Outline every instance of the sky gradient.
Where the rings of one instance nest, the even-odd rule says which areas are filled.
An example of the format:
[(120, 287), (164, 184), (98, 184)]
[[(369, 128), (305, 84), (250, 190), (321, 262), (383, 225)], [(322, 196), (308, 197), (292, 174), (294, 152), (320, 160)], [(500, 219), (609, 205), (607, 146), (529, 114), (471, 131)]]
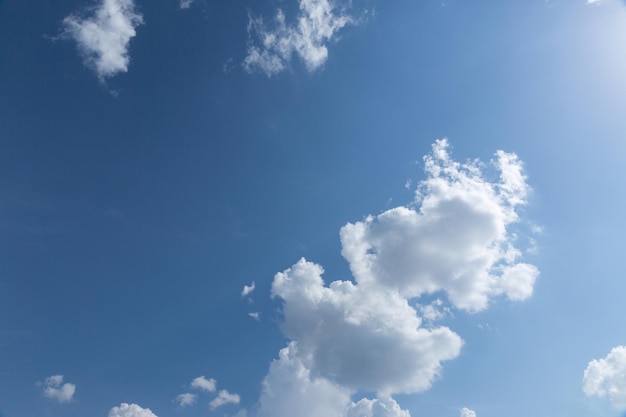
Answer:
[(0, 0), (0, 417), (164, 417), (168, 416), (307, 417), (622, 417), (626, 409), (626, 285), (622, 266), (626, 175), (626, 4), (619, 0), (531, 0), (502, 2), (337, 0), (193, 1), (92, 0), (30, 1)]

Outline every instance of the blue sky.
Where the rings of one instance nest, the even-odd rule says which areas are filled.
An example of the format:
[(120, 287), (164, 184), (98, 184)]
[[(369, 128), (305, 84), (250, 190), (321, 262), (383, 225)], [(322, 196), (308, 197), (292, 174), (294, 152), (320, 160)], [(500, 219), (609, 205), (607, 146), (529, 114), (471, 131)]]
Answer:
[(0, 417), (106, 416), (111, 417), (197, 416), (299, 417), (547, 417), (622, 417), (626, 408), (626, 312), (623, 255), (626, 170), (626, 4), (617, 0), (432, 1), (320, 0), (211, 1), (65, 0), (40, 2), (0, 0)]

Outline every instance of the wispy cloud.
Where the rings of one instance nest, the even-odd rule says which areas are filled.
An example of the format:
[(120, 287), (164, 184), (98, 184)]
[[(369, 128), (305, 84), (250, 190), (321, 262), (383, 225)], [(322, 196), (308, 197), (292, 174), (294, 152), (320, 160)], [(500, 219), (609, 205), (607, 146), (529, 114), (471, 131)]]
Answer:
[(258, 321), (260, 320), (260, 313), (258, 312), (251, 312), (247, 314), (252, 318)]
[(127, 72), (130, 59), (129, 54), (129, 41), (136, 36), (136, 27), (144, 22), (141, 14), (136, 12), (134, 0), (103, 0), (98, 6), (86, 13), (73, 14), (63, 19), (64, 31), (63, 35), (75, 40), (86, 65), (93, 70), (101, 81), (122, 72)]
[(43, 383), (43, 392), (46, 397), (51, 398), (56, 400), (60, 403), (65, 403), (71, 401), (76, 390), (75, 384), (67, 383), (63, 383), (64, 377), (63, 375), (54, 375), (45, 379)]
[(226, 404), (239, 404), (240, 400), (240, 396), (237, 394), (232, 394), (226, 390), (220, 390), (217, 397), (210, 402), (209, 406), (213, 410), (217, 408)]
[(190, 406), (196, 403), (198, 395), (189, 393), (182, 393), (184, 394), (180, 394), (176, 397), (176, 401), (180, 407), (183, 407)]
[(583, 380), (583, 391), (588, 396), (596, 396), (603, 397), (608, 395), (614, 407), (622, 409), (626, 407), (626, 346), (617, 346), (604, 358), (590, 361), (584, 373)]
[(179, 4), (181, 9), (185, 9), (189, 8), (194, 1), (195, 0), (180, 0)]
[(244, 61), (244, 67), (250, 72), (259, 70), (270, 76), (284, 70), (289, 64), (294, 54), (301, 59), (309, 71), (314, 71), (324, 64), (328, 56), (328, 50), (327, 45), (335, 39), (338, 31), (347, 25), (355, 22), (355, 18), (344, 8), (338, 7), (333, 0), (299, 0), (299, 13), (294, 24), (288, 23), (284, 12), (279, 8), (276, 13), (273, 28), (268, 29), (262, 18), (250, 16), (248, 28), (249, 38), (249, 44), (247, 56)]
[(109, 412), (108, 417), (158, 417), (148, 408), (143, 408), (135, 404), (131, 404), (123, 403), (119, 405), (121, 406), (113, 407)]
[[(519, 221), (517, 209), (525, 203), (529, 188), (516, 155), (498, 151), (490, 168), (499, 174), (499, 179), (491, 182), (484, 173), (488, 166), (477, 161), (459, 163), (450, 158), (448, 140), (435, 141), (431, 153), (424, 158), (427, 178), (419, 184), (412, 206), (401, 206), (343, 227), (340, 232), (343, 255), (350, 266), (355, 281), (334, 281), (326, 285), (322, 277), (324, 271), (321, 266), (303, 259), (274, 277), (271, 296), (282, 299), (284, 317), (283, 330), (290, 341), (270, 366), (259, 402), (259, 417), (284, 417), (293, 415), (293, 409), (306, 410), (300, 417), (310, 417), (322, 415), (408, 417), (409, 413), (397, 405), (391, 395), (416, 393), (427, 390), (441, 374), (442, 363), (457, 357), (463, 344), (461, 337), (447, 327), (422, 326), (423, 317), (409, 301), (430, 293), (441, 292), (451, 307), (472, 312), (487, 308), (491, 299), (503, 295), (512, 300), (523, 300), (531, 295), (538, 270), (533, 265), (518, 262), (523, 252), (515, 246), (515, 235), (509, 231), (511, 225)], [(376, 393), (376, 400), (364, 398), (352, 403), (352, 395), (362, 391)], [(436, 308), (445, 310), (444, 302), (437, 302)]]

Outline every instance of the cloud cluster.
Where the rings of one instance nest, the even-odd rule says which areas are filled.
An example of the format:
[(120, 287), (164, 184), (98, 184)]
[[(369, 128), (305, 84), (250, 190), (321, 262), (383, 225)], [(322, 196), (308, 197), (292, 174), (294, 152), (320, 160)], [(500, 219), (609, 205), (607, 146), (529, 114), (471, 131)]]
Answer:
[[(240, 396), (237, 394), (233, 394), (222, 388), (214, 399), (209, 404), (210, 408), (213, 410), (225, 404), (239, 404), (240, 400)], [(200, 376), (193, 379), (190, 385), (193, 389), (210, 393), (215, 392), (217, 387), (217, 381), (212, 378), (207, 379), (205, 376)], [(190, 393), (184, 393), (177, 396), (175, 400), (180, 407), (190, 406), (196, 403), (198, 398), (198, 395)]]
[(61, 403), (70, 402), (72, 399), (75, 392), (76, 388), (75, 384), (67, 383), (63, 383), (64, 375), (54, 375), (45, 379), (43, 386), (43, 392), (46, 397), (54, 399)]
[(128, 70), (129, 60), (129, 42), (136, 34), (136, 27), (144, 22), (142, 15), (135, 10), (134, 0), (102, 0), (98, 7), (93, 10), (91, 16), (83, 17), (74, 14), (66, 17), (63, 21), (65, 35), (75, 40), (86, 65), (94, 70), (100, 80), (107, 78)]
[(345, 10), (338, 7), (333, 0), (300, 0), (297, 24), (288, 24), (284, 12), (279, 8), (276, 14), (274, 29), (268, 29), (261, 18), (250, 17), (248, 29), (250, 39), (247, 56), (244, 61), (244, 67), (250, 72), (259, 70), (270, 76), (282, 71), (286, 68), (294, 54), (302, 60), (309, 71), (316, 70), (325, 62), (328, 56), (327, 44), (335, 38), (338, 31), (347, 25), (354, 22), (354, 18)]
[(583, 391), (588, 396), (596, 396), (603, 397), (608, 395), (614, 407), (622, 409), (626, 407), (626, 346), (616, 346), (605, 358), (591, 361), (584, 372), (583, 381)]
[[(284, 320), (283, 331), (290, 341), (272, 364), (264, 381), (259, 406), (259, 417), (280, 417), (292, 415), (294, 409), (307, 410), (301, 417), (342, 416), (408, 417), (391, 396), (398, 393), (417, 393), (428, 389), (440, 373), (442, 362), (457, 358), (463, 343), (461, 337), (446, 327), (422, 326), (421, 306), (414, 307), (410, 301), (423, 295), (437, 292), (455, 308), (476, 312), (487, 307), (491, 298), (503, 295), (514, 301), (530, 297), (538, 271), (534, 266), (518, 262), (522, 252), (515, 247), (515, 235), (508, 230), (518, 219), (517, 208), (525, 203), (529, 191), (520, 161), (514, 154), (498, 152), (492, 164), (499, 177), (491, 182), (484, 177), (485, 166), (477, 161), (458, 164), (449, 157), (447, 140), (438, 140), (425, 160), (426, 179), (419, 184), (414, 207), (398, 207), (343, 227), (340, 232), (343, 255), (349, 263), (355, 281), (333, 281), (327, 286), (322, 277), (324, 271), (321, 266), (303, 259), (274, 277), (271, 296), (282, 299)], [(363, 398), (354, 403), (351, 398), (357, 391), (376, 394), (376, 399)], [(432, 305), (432, 318), (437, 318), (436, 311), (448, 311), (441, 300)]]
[(149, 408), (144, 409), (136, 404), (131, 404), (123, 403), (119, 405), (121, 406), (113, 407), (109, 412), (108, 417), (157, 417)]

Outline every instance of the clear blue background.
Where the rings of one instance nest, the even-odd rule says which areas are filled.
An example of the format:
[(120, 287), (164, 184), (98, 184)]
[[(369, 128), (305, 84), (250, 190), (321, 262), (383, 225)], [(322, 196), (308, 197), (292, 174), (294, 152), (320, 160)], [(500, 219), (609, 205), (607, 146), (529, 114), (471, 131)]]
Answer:
[[(150, 407), (159, 416), (224, 415), (205, 406), (179, 410), (172, 399), (197, 375), (217, 378), (219, 387), (241, 394), (243, 407), (253, 408), (269, 364), (284, 344), (276, 302), (268, 297), (272, 277), (302, 256), (326, 266), (326, 279), (349, 279), (349, 270), (340, 255), (338, 231), (343, 224), (412, 200), (404, 181), (423, 177), (419, 162), (435, 138), (450, 137), (455, 158), (490, 158), (497, 149), (515, 152), (522, 158), (534, 192), (523, 216), (542, 226), (538, 255), (529, 259), (542, 270), (532, 298), (524, 303), (498, 302), (489, 311), (469, 316), (457, 311), (450, 325), (467, 341), (459, 358), (445, 364), (442, 378), (427, 393), (398, 399), (416, 417), (457, 416), (460, 406), (472, 407), (480, 417), (555, 417), (618, 416), (604, 401), (584, 398), (581, 388), (582, 373), (590, 359), (604, 357), (612, 347), (626, 343), (624, 248), (626, 201), (626, 6), (617, 0), (589, 6), (584, 0), (457, 1), (405, 0), (372, 2), (375, 12), (364, 24), (346, 28), (329, 48), (329, 59), (321, 70), (310, 73), (296, 60), (289, 70), (271, 78), (245, 72), (240, 65), (246, 54), (248, 11), (271, 17), (275, 3), (198, 0), (189, 10), (180, 10), (176, 1), (137, 1), (145, 21), (132, 41), (130, 70), (102, 85), (81, 62), (73, 43), (57, 39), (63, 18), (86, 4), (67, 0), (0, 0), (0, 413), (1, 417), (102, 416), (122, 401)], [(57, 373), (78, 386), (73, 403), (60, 405), (44, 397), (35, 382)], [(244, 284), (257, 283), (252, 305), (238, 296)], [(247, 316), (249, 311), (261, 311), (260, 323)]]

